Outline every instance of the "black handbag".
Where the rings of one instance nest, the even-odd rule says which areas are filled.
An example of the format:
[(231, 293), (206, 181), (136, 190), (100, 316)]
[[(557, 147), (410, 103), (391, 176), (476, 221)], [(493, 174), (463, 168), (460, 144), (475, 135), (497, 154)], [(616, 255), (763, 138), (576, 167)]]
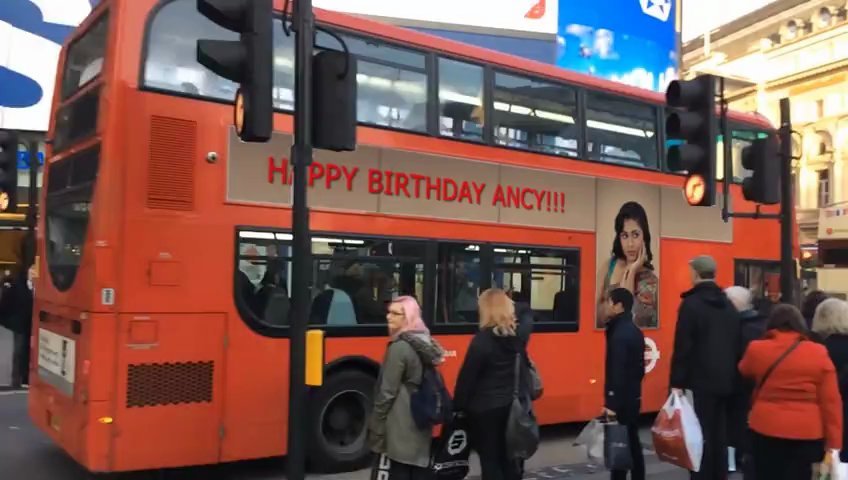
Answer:
[(525, 460), (531, 457), (537, 451), (540, 441), (539, 427), (532, 408), (532, 402), (526, 393), (522, 393), (520, 387), (522, 353), (517, 353), (515, 357), (513, 398), (506, 426), (506, 444), (508, 456), (513, 459)]
[(430, 466), (433, 480), (462, 480), (466, 478), (470, 469), (469, 459), (471, 450), (467, 425), (467, 420), (463, 417), (455, 416), (452, 421), (444, 426), (438, 438), (434, 439), (431, 450), (431, 461)]
[(605, 467), (609, 470), (619, 471), (632, 469), (633, 465), (633, 461), (630, 449), (629, 435), (627, 426), (614, 422), (604, 424), (604, 459)]

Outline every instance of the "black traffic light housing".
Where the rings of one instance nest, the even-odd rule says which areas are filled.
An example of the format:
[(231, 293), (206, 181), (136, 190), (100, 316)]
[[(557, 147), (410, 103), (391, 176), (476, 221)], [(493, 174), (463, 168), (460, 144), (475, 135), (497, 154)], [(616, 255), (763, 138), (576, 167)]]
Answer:
[(0, 212), (7, 213), (14, 213), (17, 209), (17, 199), (18, 173), (17, 171), (19, 138), (17, 132), (9, 130), (0, 130)]
[(197, 0), (197, 10), (207, 18), (220, 26), (240, 34), (239, 41), (201, 39), (197, 41), (197, 61), (217, 74), (239, 84), (234, 107), (234, 122), (240, 138), (247, 142), (265, 142), (270, 139), (273, 126), (273, 9), (273, 0)]
[(312, 137), (314, 147), (334, 151), (354, 151), (356, 147), (357, 101), (356, 65), (355, 57), (347, 52), (341, 52), (333, 50), (324, 50), (313, 56), (312, 98), (313, 104)]
[(682, 144), (669, 147), (667, 158), (669, 168), (674, 171), (687, 171), (687, 176), (684, 186), (684, 193), (688, 202), (694, 206), (711, 206), (715, 205), (716, 189), (716, 154), (717, 150), (716, 93), (716, 78), (712, 75), (702, 75), (691, 80), (675, 80), (670, 83), (666, 92), (667, 105), (673, 108), (667, 116), (665, 129), (667, 138), (683, 140)]
[(746, 200), (764, 204), (776, 204), (781, 202), (780, 185), (780, 163), (779, 146), (777, 138), (772, 135), (754, 140), (751, 145), (742, 149), (742, 166), (752, 172), (751, 176), (744, 179), (742, 187), (743, 195)]

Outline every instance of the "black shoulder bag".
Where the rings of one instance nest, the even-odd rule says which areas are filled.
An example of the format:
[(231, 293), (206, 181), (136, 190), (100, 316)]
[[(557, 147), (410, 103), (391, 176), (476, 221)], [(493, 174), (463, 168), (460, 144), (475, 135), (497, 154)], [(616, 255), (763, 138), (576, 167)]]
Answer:
[[(753, 398), (754, 402), (759, 395), (764, 385), (769, 377), (778, 365), (793, 351), (798, 347), (803, 340), (803, 338), (798, 338), (781, 356), (776, 359), (772, 365), (768, 368), (758, 386)], [(753, 406), (753, 400), (752, 403)]]

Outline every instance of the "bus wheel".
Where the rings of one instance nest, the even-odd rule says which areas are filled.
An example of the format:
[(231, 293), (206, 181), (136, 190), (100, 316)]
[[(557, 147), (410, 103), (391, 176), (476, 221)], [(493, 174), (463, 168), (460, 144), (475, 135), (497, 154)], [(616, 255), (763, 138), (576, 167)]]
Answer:
[(326, 473), (347, 472), (363, 468), (369, 464), (370, 452), (366, 441), (367, 433), (367, 422), (373, 403), (375, 377), (358, 370), (347, 370), (330, 376), (321, 388), (316, 391), (310, 399), (312, 410), (309, 432), (309, 452), (310, 462), (313, 470)]

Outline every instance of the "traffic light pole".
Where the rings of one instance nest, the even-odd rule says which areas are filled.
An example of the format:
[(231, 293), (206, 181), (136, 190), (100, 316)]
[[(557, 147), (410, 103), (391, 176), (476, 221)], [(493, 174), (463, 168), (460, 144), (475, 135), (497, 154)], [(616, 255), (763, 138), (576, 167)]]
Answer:
[(792, 216), (793, 207), (792, 160), (792, 133), (790, 103), (789, 98), (781, 98), (780, 103), (780, 117), (781, 124), (779, 132), (780, 137), (781, 185), (781, 199), (780, 214), (782, 218), (781, 225), (781, 285), (782, 303), (796, 304), (794, 297), (796, 278), (795, 279), (796, 270), (794, 260), (792, 256), (792, 230), (794, 223)]
[(311, 246), (309, 218), (309, 210), (307, 202), (307, 172), (313, 156), (312, 133), (312, 63), (315, 26), (311, 0), (294, 0), (293, 28), (295, 32), (295, 88), (294, 143), (291, 153), (294, 172), (292, 207), (293, 262), (292, 311), (290, 327), (290, 379), (288, 421), (287, 464), (287, 480), (302, 480), (305, 476), (307, 401), (307, 388), (305, 384), (306, 334), (310, 306)]
[(732, 132), (729, 126), (728, 115), (728, 103), (724, 95), (724, 78), (720, 79), (721, 111), (720, 119), (723, 142), (723, 151), (724, 165), (722, 218), (726, 223), (730, 218), (775, 219), (780, 222), (780, 264), (781, 302), (795, 305), (795, 291), (796, 271), (792, 251), (792, 229), (794, 222), (792, 216), (793, 208), (791, 168), (792, 156), (790, 101), (787, 97), (780, 100), (781, 125), (778, 131), (780, 142), (780, 152), (778, 156), (780, 163), (780, 214), (761, 213), (759, 204), (754, 212), (730, 212), (730, 187), (733, 176), (733, 171), (732, 158)]

